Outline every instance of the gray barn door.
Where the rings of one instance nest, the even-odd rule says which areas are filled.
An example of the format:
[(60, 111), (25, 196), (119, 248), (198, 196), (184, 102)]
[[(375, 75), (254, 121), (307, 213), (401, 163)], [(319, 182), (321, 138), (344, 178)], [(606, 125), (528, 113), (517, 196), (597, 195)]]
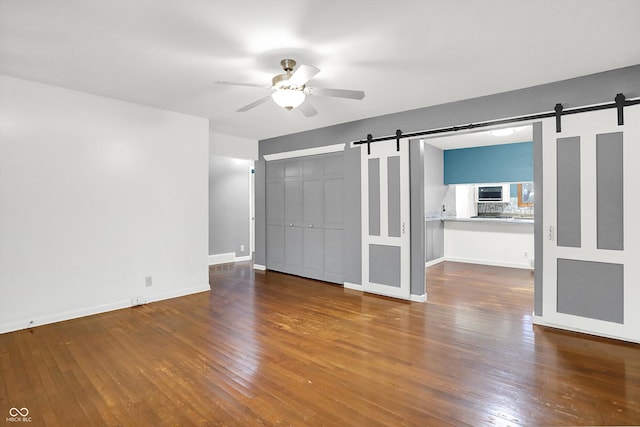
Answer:
[(342, 192), (343, 182), (343, 154), (336, 154), (309, 156), (267, 162), (267, 268), (273, 270), (336, 283), (343, 284), (343, 197)]
[(361, 146), (362, 230), (363, 241), (362, 252), (362, 285), (364, 291), (405, 299), (410, 299), (410, 242), (409, 151), (408, 140), (400, 140), (400, 151), (397, 151), (396, 141), (378, 142), (370, 144), (370, 154), (366, 145)]
[(562, 133), (555, 133), (555, 120), (544, 121), (543, 126), (543, 214), (544, 220), (542, 321), (537, 323), (606, 336), (640, 342), (640, 228), (637, 213), (640, 206), (637, 187), (640, 182), (640, 106), (624, 108), (624, 126), (618, 126), (616, 110), (604, 110), (562, 117)]

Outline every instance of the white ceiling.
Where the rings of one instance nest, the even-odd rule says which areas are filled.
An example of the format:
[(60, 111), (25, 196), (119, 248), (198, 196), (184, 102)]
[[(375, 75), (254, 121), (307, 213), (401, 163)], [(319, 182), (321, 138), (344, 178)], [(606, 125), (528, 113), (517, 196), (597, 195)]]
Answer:
[[(276, 0), (0, 0), (0, 73), (17, 77), (199, 116), (211, 118), (215, 132), (256, 139), (261, 139), (365, 118), (540, 84), (640, 63), (640, 24), (640, 1), (634, 0), (399, 0), (389, 1), (351, 0)], [(320, 114), (307, 119), (298, 111), (286, 111), (269, 102), (242, 114), (235, 110), (269, 93), (268, 89), (214, 85), (217, 79), (269, 84), (271, 77), (281, 71), (279, 61), (287, 57), (322, 69), (309, 86), (364, 90), (367, 94), (363, 101), (315, 97), (311, 101)]]

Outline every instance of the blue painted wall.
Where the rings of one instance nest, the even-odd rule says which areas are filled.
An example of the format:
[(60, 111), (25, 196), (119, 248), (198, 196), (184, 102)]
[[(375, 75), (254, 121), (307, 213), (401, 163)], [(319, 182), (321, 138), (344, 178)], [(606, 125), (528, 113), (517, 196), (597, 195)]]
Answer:
[(513, 182), (526, 182), (533, 181), (533, 142), (523, 142), (519, 143), (487, 146), (448, 150), (444, 150), (444, 184), (450, 184)]

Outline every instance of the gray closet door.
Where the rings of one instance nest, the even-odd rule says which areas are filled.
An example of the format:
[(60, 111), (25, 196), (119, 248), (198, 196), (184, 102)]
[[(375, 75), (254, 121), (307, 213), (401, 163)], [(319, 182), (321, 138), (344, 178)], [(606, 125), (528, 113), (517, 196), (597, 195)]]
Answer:
[(324, 170), (324, 219), (324, 259), (325, 259), (323, 280), (330, 282), (344, 284), (343, 271), (343, 252), (344, 248), (343, 231), (344, 204), (343, 181), (343, 156), (337, 157), (325, 157)]
[(302, 226), (303, 200), (302, 185), (300, 173), (300, 160), (286, 160), (285, 165), (284, 194), (284, 200), (285, 242), (284, 248), (285, 260), (285, 272), (298, 275), (303, 275), (303, 237)]
[(331, 154), (267, 162), (267, 268), (278, 271), (336, 283), (343, 284), (343, 153)]
[(284, 230), (284, 162), (280, 161), (275, 161), (268, 164), (266, 175), (266, 232), (267, 268), (272, 270), (283, 271), (284, 267), (284, 249), (285, 245)]
[(323, 280), (324, 258), (324, 253), (323, 249), (324, 241), (323, 222), (324, 213), (323, 209), (324, 203), (323, 157), (306, 158), (302, 163), (303, 213), (303, 260), (304, 276), (320, 280)]

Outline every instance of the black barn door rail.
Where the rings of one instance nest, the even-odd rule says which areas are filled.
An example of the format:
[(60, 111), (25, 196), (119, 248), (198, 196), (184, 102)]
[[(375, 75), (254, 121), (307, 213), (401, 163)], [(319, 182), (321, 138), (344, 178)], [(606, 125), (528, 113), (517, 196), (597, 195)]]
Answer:
[(474, 129), (479, 128), (541, 119), (555, 117), (556, 119), (556, 133), (561, 132), (561, 117), (565, 115), (577, 114), (587, 112), (617, 108), (617, 115), (618, 125), (624, 125), (624, 107), (640, 104), (640, 98), (627, 100), (621, 92), (615, 96), (614, 103), (610, 103), (566, 109), (559, 103), (555, 105), (553, 112), (542, 113), (512, 118), (495, 120), (456, 126), (407, 133), (403, 134), (401, 130), (396, 130), (395, 134), (391, 135), (374, 138), (370, 133), (365, 140), (353, 141), (354, 145), (368, 144), (368, 152), (370, 155), (370, 144), (376, 142), (387, 141), (395, 139), (397, 143), (397, 148), (399, 152), (399, 142), (400, 138), (409, 138)]

